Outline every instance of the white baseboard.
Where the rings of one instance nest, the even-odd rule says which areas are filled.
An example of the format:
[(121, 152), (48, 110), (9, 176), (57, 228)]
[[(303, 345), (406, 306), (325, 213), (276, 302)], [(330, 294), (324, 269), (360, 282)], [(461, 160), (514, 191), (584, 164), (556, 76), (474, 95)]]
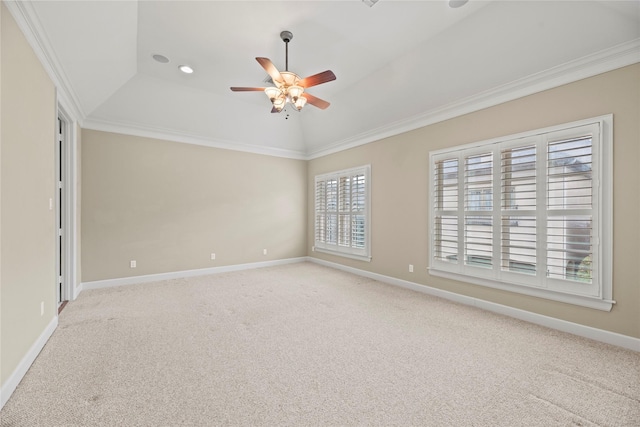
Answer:
[[(392, 277), (366, 271), (311, 257), (301, 257), (279, 260), (226, 266), (123, 278), (88, 282), (80, 284), (76, 289), (76, 296), (84, 289), (95, 289), (187, 277), (191, 277), (281, 265), (308, 261), (376, 280), (385, 283), (483, 309), (561, 331), (640, 352), (640, 339), (571, 322), (538, 314), (515, 308), (471, 297)], [(32, 364), (57, 327), (59, 318), (55, 316), (34, 343), (5, 383), (0, 388), (0, 411), (5, 405)]]
[(83, 290), (83, 284), (81, 283), (80, 282), (77, 286), (73, 287), (73, 295), (72, 300), (75, 300)]
[(575, 323), (487, 301), (400, 279), (350, 267), (312, 257), (300, 257), (287, 259), (200, 269), (105, 280), (81, 283), (76, 289), (76, 296), (84, 289), (95, 289), (140, 283), (229, 272), (308, 261), (345, 271), (385, 283), (401, 287), (490, 311), (576, 335), (640, 352), (640, 339)]
[(0, 389), (0, 410), (2, 409), (13, 393), (53, 333), (58, 325), (58, 317), (56, 315), (47, 326), (22, 359), (19, 364)]
[(76, 296), (83, 290), (88, 290), (127, 285), (174, 279), (215, 274), (266, 267), (302, 262), (306, 261), (308, 257), (301, 257), (297, 258), (291, 258), (278, 260), (250, 263), (198, 269), (147, 275), (135, 276), (122, 278), (101, 280), (97, 281), (83, 282), (76, 290)]
[(308, 261), (341, 270), (389, 284), (397, 286), (460, 303), (522, 320), (550, 328), (613, 345), (640, 352), (640, 339), (571, 322), (483, 300), (404, 280), (346, 266), (308, 256)]

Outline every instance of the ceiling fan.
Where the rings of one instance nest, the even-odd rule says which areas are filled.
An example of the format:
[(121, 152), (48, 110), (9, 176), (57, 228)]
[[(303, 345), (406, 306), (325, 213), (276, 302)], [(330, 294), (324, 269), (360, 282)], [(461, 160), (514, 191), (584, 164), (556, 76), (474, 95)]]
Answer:
[(233, 87), (229, 88), (235, 92), (252, 91), (264, 91), (269, 98), (272, 104), (272, 113), (277, 113), (281, 112), (287, 103), (291, 104), (299, 111), (303, 108), (306, 103), (313, 105), (318, 108), (323, 109), (329, 107), (330, 103), (314, 96), (306, 92), (306, 89), (324, 83), (335, 80), (336, 78), (335, 74), (329, 70), (304, 78), (303, 78), (292, 72), (288, 71), (288, 43), (293, 39), (293, 34), (289, 31), (282, 31), (280, 34), (281, 39), (285, 42), (285, 54), (286, 58), (285, 67), (285, 71), (280, 72), (268, 58), (260, 57), (255, 58), (258, 62), (266, 71), (275, 85), (275, 87)]

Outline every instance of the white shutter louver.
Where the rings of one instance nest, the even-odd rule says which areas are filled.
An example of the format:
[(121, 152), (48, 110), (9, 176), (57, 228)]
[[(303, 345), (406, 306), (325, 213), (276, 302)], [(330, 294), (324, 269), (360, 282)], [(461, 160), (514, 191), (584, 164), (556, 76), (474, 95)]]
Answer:
[(520, 273), (535, 274), (537, 267), (536, 257), (537, 245), (537, 224), (535, 211), (537, 202), (536, 179), (536, 145), (527, 145), (522, 147), (508, 148), (501, 151), (501, 211), (501, 266), (502, 270)]
[(330, 244), (336, 244), (338, 237), (338, 218), (337, 214), (338, 194), (338, 183), (336, 179), (331, 179), (326, 181), (326, 242)]
[(552, 278), (592, 283), (592, 208), (593, 190), (592, 167), (592, 139), (589, 135), (583, 137), (549, 142), (547, 146), (547, 275)]
[(369, 231), (368, 217), (369, 213), (368, 188), (369, 166), (317, 176), (316, 175), (315, 212), (315, 250), (324, 250), (346, 254), (361, 259), (370, 260), (368, 239)]
[(326, 240), (326, 181), (318, 180), (316, 181), (315, 196), (315, 240), (323, 242)]
[(435, 259), (458, 264), (458, 219), (457, 215), (458, 203), (458, 159), (447, 159), (435, 162), (433, 181), (434, 208), (435, 206), (434, 239)]
[(339, 177), (339, 239), (338, 243), (340, 246), (349, 247), (351, 246), (351, 235), (350, 231), (351, 221), (351, 214), (350, 210), (351, 200), (351, 177), (347, 176)]
[(359, 174), (354, 176), (353, 175), (352, 192), (352, 203), (351, 207), (352, 219), (352, 232), (351, 239), (353, 248), (365, 249), (365, 241), (366, 219), (365, 213), (366, 205), (366, 179), (364, 174)]
[(493, 153), (484, 153), (465, 157), (464, 180), (464, 201), (465, 205), (464, 234), (464, 246), (465, 264), (482, 267), (492, 267), (493, 261)]

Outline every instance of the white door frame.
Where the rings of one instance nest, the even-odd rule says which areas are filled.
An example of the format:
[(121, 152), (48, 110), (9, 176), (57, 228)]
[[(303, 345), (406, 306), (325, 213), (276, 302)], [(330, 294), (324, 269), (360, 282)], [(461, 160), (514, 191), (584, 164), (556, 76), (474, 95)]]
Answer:
[[(58, 101), (57, 106), (57, 116), (62, 122), (63, 130), (62, 134), (63, 138), (62, 169), (63, 204), (62, 209), (63, 214), (62, 223), (63, 236), (62, 295), (62, 300), (72, 301), (77, 297), (76, 286), (77, 279), (76, 275), (77, 255), (77, 178), (77, 139), (75, 122)], [(60, 167), (56, 164), (56, 173)], [(56, 189), (58, 178), (56, 175)], [(56, 232), (56, 245), (58, 244)], [(59, 228), (56, 222), (56, 230)], [(58, 281), (56, 276), (56, 287)], [(55, 149), (58, 150), (58, 144)]]

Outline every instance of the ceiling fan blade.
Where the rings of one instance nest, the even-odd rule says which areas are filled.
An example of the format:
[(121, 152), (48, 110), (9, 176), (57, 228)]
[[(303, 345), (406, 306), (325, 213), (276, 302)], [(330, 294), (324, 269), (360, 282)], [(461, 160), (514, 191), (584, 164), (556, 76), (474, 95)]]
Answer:
[(237, 92), (248, 91), (264, 91), (265, 89), (266, 88), (252, 87), (230, 87), (231, 91)]
[(335, 74), (330, 70), (328, 70), (305, 78), (303, 78), (298, 84), (303, 87), (307, 88), (335, 80), (336, 78)]
[(324, 110), (330, 106), (330, 103), (305, 92), (303, 96), (307, 99), (307, 103), (308, 103), (315, 106), (316, 107)]
[(256, 57), (256, 59), (265, 70), (274, 82), (282, 82), (284, 81), (279, 71), (268, 58), (260, 57)]

